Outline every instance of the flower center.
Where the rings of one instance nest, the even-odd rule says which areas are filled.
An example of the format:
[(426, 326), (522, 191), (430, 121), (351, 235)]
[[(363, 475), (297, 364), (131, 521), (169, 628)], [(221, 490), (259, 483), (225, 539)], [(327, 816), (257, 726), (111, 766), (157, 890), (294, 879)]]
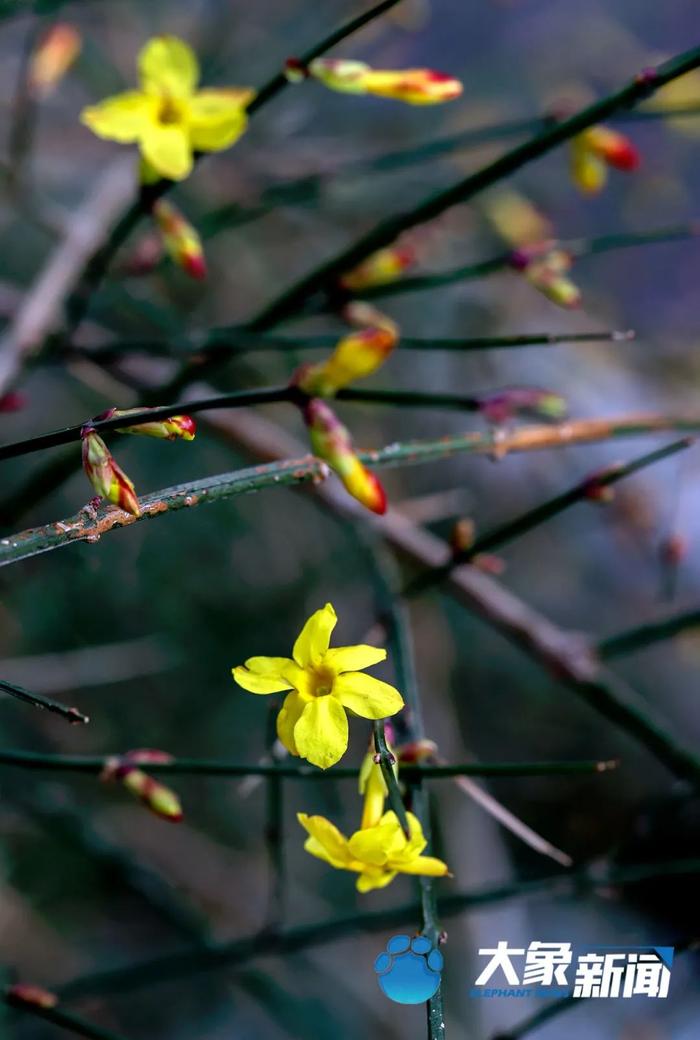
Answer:
[(326, 696), (332, 694), (333, 683), (335, 676), (329, 669), (319, 668), (314, 671), (313, 688), (313, 695), (317, 697)]
[(180, 121), (181, 117), (180, 108), (172, 98), (165, 96), (161, 100), (158, 115), (158, 122), (162, 125), (171, 125)]

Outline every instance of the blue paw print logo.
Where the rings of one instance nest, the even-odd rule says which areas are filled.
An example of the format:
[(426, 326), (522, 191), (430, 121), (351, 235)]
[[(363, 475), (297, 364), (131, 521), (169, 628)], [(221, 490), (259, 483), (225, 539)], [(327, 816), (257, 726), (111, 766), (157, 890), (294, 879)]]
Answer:
[(407, 935), (396, 935), (387, 942), (386, 952), (381, 953), (375, 960), (374, 969), (378, 977), (379, 986), (387, 997), (396, 1002), (404, 1004), (418, 1004), (429, 1000), (437, 991), (440, 985), (443, 962), (443, 956), (424, 935), (412, 938)]

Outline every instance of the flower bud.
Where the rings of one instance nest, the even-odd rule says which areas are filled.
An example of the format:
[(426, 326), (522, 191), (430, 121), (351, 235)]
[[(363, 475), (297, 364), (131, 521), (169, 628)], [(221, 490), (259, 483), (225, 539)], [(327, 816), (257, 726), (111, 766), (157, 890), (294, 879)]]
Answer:
[(312, 449), (317, 456), (327, 462), (336, 473), (349, 493), (365, 507), (378, 514), (383, 514), (386, 510), (386, 495), (380, 482), (360, 461), (354, 450), (350, 433), (333, 412), (323, 401), (315, 398), (306, 403), (304, 407), (304, 416), (309, 432)]
[(573, 181), (582, 192), (588, 194), (595, 194), (602, 190), (607, 180), (607, 167), (629, 172), (637, 169), (640, 164), (639, 152), (627, 137), (619, 132), (604, 126), (593, 126), (584, 131), (573, 139), (570, 149), (571, 171)]
[(200, 281), (206, 277), (206, 262), (200, 237), (196, 230), (173, 204), (160, 198), (153, 207), (153, 216), (161, 234), (164, 246), (169, 256), (187, 275)]
[(30, 58), (28, 74), (28, 87), (34, 97), (44, 98), (51, 94), (79, 55), (82, 44), (81, 35), (75, 27), (66, 23), (59, 23), (54, 25), (44, 34)]
[(551, 236), (552, 228), (550, 221), (523, 195), (513, 189), (500, 189), (485, 200), (485, 212), (491, 223), (504, 240), (513, 246), (518, 246), (541, 241)]
[(398, 279), (404, 271), (415, 263), (416, 257), (415, 251), (407, 246), (392, 246), (380, 250), (372, 254), (350, 271), (340, 277), (339, 282), (341, 287), (352, 292), (360, 292), (365, 289), (390, 283)]
[(141, 770), (137, 765), (172, 761), (172, 756), (157, 749), (138, 749), (108, 759), (101, 774), (101, 780), (118, 782), (143, 803), (154, 814), (169, 821), (178, 822), (183, 818), (182, 808), (178, 797), (173, 791)]
[(602, 478), (607, 478), (619, 472), (621, 467), (621, 463), (614, 463), (598, 470), (588, 476), (584, 482), (585, 496), (588, 500), (602, 504), (607, 504), (613, 501), (615, 497), (615, 488)]
[(85, 427), (82, 432), (82, 450), (83, 468), (96, 493), (134, 516), (140, 516), (140, 508), (133, 483), (117, 464), (102, 438), (90, 427)]
[(502, 389), (495, 393), (476, 399), (478, 410), (490, 422), (496, 425), (500, 425), (522, 415), (557, 422), (566, 418), (568, 410), (565, 398), (549, 390), (535, 387), (516, 386)]
[(54, 1008), (58, 1003), (57, 995), (41, 987), (31, 984), (17, 983), (8, 987), (6, 994), (8, 1003), (15, 1006), (27, 1005), (45, 1009)]
[[(333, 90), (355, 94), (366, 94), (393, 99), (416, 105), (441, 103), (454, 99), (462, 93), (463, 87), (460, 81), (443, 73), (423, 68), (399, 70), (377, 70), (362, 62), (349, 60), (317, 58), (308, 65), (307, 74)], [(299, 65), (293, 61), (287, 63), (287, 78), (291, 74), (294, 82), (298, 82), (301, 71)]]
[(554, 242), (544, 242), (531, 246), (523, 247), (513, 252), (510, 257), (510, 265), (523, 273), (526, 279), (549, 299), (560, 306), (570, 309), (578, 307), (581, 301), (581, 292), (567, 275), (572, 265), (572, 256), (564, 250), (558, 248)]
[(433, 741), (426, 738), (421, 739), (400, 745), (395, 750), (398, 761), (402, 765), (411, 765), (420, 764), (430, 760), (437, 754), (437, 744)]
[(311, 396), (332, 397), (342, 388), (357, 380), (369, 376), (381, 366), (392, 352), (398, 340), (398, 327), (386, 318), (384, 327), (369, 327), (349, 334), (339, 340), (333, 353), (326, 361), (319, 364), (304, 366), (298, 373), (296, 383), (303, 392)]
[[(196, 423), (189, 415), (175, 415), (162, 419), (157, 419), (150, 422), (141, 423), (130, 426), (118, 427), (117, 432), (124, 434), (141, 435), (161, 439), (171, 440), (182, 439), (188, 441), (194, 440), (196, 432)], [(112, 408), (98, 416), (96, 421), (123, 417), (127, 418), (131, 415), (141, 414), (149, 409), (121, 409)]]

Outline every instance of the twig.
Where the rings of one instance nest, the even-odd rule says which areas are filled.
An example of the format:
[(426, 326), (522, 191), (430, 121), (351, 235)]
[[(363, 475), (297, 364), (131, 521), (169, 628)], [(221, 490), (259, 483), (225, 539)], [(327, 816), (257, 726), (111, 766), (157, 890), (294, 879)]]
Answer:
[(0, 567), (79, 541), (94, 543), (108, 532), (185, 508), (189, 508), (270, 487), (287, 486), (305, 481), (321, 481), (327, 474), (327, 468), (323, 462), (311, 456), (302, 459), (226, 473), (171, 487), (139, 498), (140, 514), (135, 516), (107, 503), (95, 508), (89, 505), (67, 520), (40, 526), (0, 540)]
[(86, 260), (102, 240), (115, 215), (122, 207), (132, 188), (133, 178), (133, 161), (122, 158), (111, 167), (85, 202), (70, 218), (65, 237), (51, 255), (29, 291), (11, 323), (0, 339), (0, 396), (4, 393), (19, 375), (23, 365), (39, 348), (49, 333), (59, 321), (64, 300), (79, 277)]
[(0, 679), (0, 692), (4, 692), (37, 708), (43, 709), (60, 716), (72, 723), (89, 723), (89, 717), (81, 713), (77, 708), (68, 706), (42, 695), (32, 693), (20, 686)]
[(3, 1002), (10, 1007), (49, 1022), (61, 1028), (93, 1040), (125, 1040), (122, 1036), (95, 1024), (86, 1019), (71, 1012), (65, 1011), (59, 1006), (43, 1006), (31, 1000), (24, 1000), (14, 992), (12, 987), (7, 987), (2, 995)]
[[(347, 295), (361, 295), (363, 299), (371, 299), (433, 289), (458, 282), (477, 279), (508, 269), (511, 265), (512, 252), (500, 254), (488, 260), (458, 267), (440, 272), (429, 272), (417, 276), (401, 278), (395, 281)], [(647, 231), (603, 235), (592, 239), (581, 238), (569, 240), (557, 240), (557, 246), (574, 257), (579, 258), (619, 249), (694, 239), (700, 234), (700, 221), (692, 221), (685, 224)]]
[(700, 65), (700, 46), (683, 53), (656, 67), (644, 70), (623, 88), (586, 107), (573, 116), (545, 130), (448, 188), (428, 197), (413, 208), (383, 220), (349, 247), (311, 272), (261, 311), (250, 323), (250, 328), (258, 330), (266, 329), (301, 309), (313, 295), (331, 288), (339, 275), (353, 268), (372, 253), (396, 240), (407, 229), (431, 220), (455, 204), (468, 201), (477, 194), (586, 129), (650, 96), (662, 86)]
[(478, 537), (469, 548), (454, 553), (452, 559), (436, 570), (424, 572), (411, 582), (405, 590), (407, 595), (415, 595), (438, 583), (458, 565), (473, 561), (481, 554), (500, 548), (578, 503), (592, 498), (598, 492), (643, 469), (690, 447), (694, 442), (689, 439), (683, 439), (646, 454), (628, 463), (617, 463), (598, 473), (588, 476), (568, 490), (550, 499)]
[(597, 648), (598, 653), (603, 660), (626, 654), (645, 647), (659, 641), (669, 639), (686, 630), (700, 626), (700, 608), (672, 615), (666, 618), (644, 624), (606, 638), (599, 642)]
[[(402, 778), (407, 780), (452, 778), (456, 776), (509, 777), (582, 775), (603, 773), (618, 767), (617, 761), (594, 760), (564, 761), (474, 763), (423, 765), (404, 765), (401, 769)], [(184, 775), (217, 775), (233, 777), (257, 776), (304, 780), (325, 780), (356, 779), (360, 773), (357, 767), (335, 766), (332, 773), (314, 767), (281, 762), (245, 764), (225, 760), (178, 757), (169, 761), (148, 763), (148, 772)], [(13, 749), (1, 749), (0, 754), (0, 765), (27, 769), (85, 773), (99, 775), (111, 756), (99, 755), (71, 755), (49, 754)]]
[(375, 720), (373, 724), (373, 733), (376, 756), (387, 789), (389, 803), (397, 818), (407, 839), (411, 838), (411, 832), (403, 800), (396, 776), (393, 769), (396, 759), (387, 746), (384, 720)]
[[(248, 937), (211, 945), (205, 950), (188, 950), (77, 978), (58, 988), (65, 999), (129, 991), (163, 981), (192, 976), (199, 972), (241, 964), (255, 957), (270, 954), (282, 955), (336, 941), (353, 934), (386, 930), (413, 921), (420, 911), (420, 904), (412, 901), (397, 907), (352, 914), (324, 922), (301, 926), (278, 933), (260, 932)], [(454, 893), (438, 900), (437, 908), (442, 918), (458, 915), (469, 909), (542, 894), (568, 896), (607, 890), (649, 880), (683, 876), (692, 877), (700, 871), (700, 859), (684, 859), (631, 865), (597, 872), (586, 866), (568, 874), (558, 873), (524, 881), (510, 881), (483, 888)]]

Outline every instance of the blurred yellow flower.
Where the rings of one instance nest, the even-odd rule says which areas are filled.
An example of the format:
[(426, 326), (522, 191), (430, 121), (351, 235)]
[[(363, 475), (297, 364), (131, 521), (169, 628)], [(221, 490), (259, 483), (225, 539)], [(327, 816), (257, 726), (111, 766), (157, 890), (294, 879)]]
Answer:
[(386, 650), (366, 645), (329, 648), (330, 637), (337, 621), (336, 612), (330, 603), (309, 617), (294, 645), (292, 658), (255, 656), (232, 670), (234, 680), (247, 691), (258, 694), (269, 694), (290, 691), (277, 718), (277, 735), (288, 751), (324, 769), (336, 764), (348, 747), (348, 727), (346, 709), (364, 718), (379, 719), (394, 715), (403, 708), (403, 699), (395, 687), (359, 671), (386, 659)]
[(199, 79), (199, 69), (196, 56), (188, 44), (174, 36), (159, 36), (150, 40), (139, 53), (138, 62), (141, 89), (118, 94), (82, 111), (80, 120), (99, 137), (124, 143), (137, 143), (147, 165), (161, 176), (174, 180), (184, 179), (191, 172), (194, 152), (212, 152), (228, 148), (244, 133), (247, 122), (246, 107), (254, 96), (254, 91), (246, 88), (217, 88), (196, 90)]
[(388, 885), (398, 873), (439, 877), (450, 874), (447, 865), (437, 858), (421, 855), (427, 844), (419, 821), (413, 813), (407, 813), (411, 836), (407, 839), (394, 812), (390, 811), (383, 815), (376, 825), (358, 830), (348, 840), (327, 818), (299, 813), (296, 817), (309, 835), (304, 846), (306, 851), (336, 868), (352, 871), (359, 874), (356, 884), (358, 891), (365, 892)]

